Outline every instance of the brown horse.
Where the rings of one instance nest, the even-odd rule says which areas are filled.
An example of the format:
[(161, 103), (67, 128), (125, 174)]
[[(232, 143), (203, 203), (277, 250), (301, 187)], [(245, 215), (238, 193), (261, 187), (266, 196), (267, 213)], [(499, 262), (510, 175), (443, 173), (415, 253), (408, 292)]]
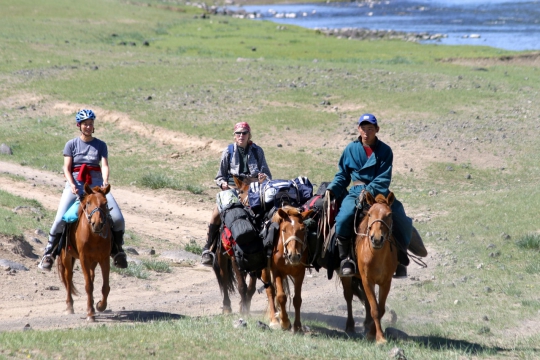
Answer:
[[(368, 340), (376, 340), (377, 344), (387, 343), (381, 327), (381, 319), (384, 315), (386, 302), (391, 286), (392, 278), (398, 264), (397, 254), (398, 248), (392, 233), (392, 217), (391, 206), (395, 198), (391, 191), (386, 198), (380, 194), (374, 198), (370, 193), (366, 191), (366, 200), (370, 207), (356, 231), (355, 247), (359, 273), (355, 276), (361, 278), (366, 301), (364, 301), (366, 312), (364, 326)], [(344, 294), (347, 302), (348, 314), (346, 329), (354, 332), (354, 321), (352, 316), (351, 305), (353, 294), (346, 285), (349, 280), (342, 278), (344, 285)], [(379, 294), (378, 301), (375, 292), (375, 285), (379, 285)]]
[[(293, 299), (293, 303), (295, 310), (295, 318), (293, 332), (301, 332), (302, 328), (300, 314), (300, 310), (302, 302), (301, 291), (308, 261), (307, 230), (303, 222), (307, 218), (312, 214), (313, 210), (302, 212), (291, 206), (285, 206), (276, 211), (272, 218), (272, 222), (279, 224), (279, 231), (274, 240), (274, 246), (268, 268), (263, 271), (262, 279), (266, 284), (271, 280), (271, 285), (266, 289), (268, 298), (268, 313), (271, 328), (277, 328), (281, 325), (282, 330), (290, 330), (291, 324), (286, 309), (286, 305), (288, 294), (288, 278), (291, 278), (294, 284), (295, 291)], [(276, 303), (280, 307), (278, 320), (275, 307)]]
[[(248, 273), (240, 270), (235, 260), (234, 256), (230, 256), (225, 252), (220, 238), (217, 242), (216, 259), (213, 265), (213, 269), (217, 279), (223, 298), (222, 313), (227, 314), (232, 313), (230, 294), (237, 290), (240, 296), (240, 313), (247, 315), (250, 311), (251, 300), (254, 295), (257, 277), (254, 273)], [(249, 183), (252, 183), (251, 179), (247, 179), (243, 181), (236, 177), (234, 179), (239, 197), (242, 203), (247, 206)], [(249, 274), (249, 284), (246, 282)]]
[(78, 294), (73, 282), (73, 272), (75, 259), (79, 259), (85, 280), (85, 288), (87, 295), (87, 321), (94, 322), (95, 316), (94, 301), (93, 297), (95, 270), (97, 265), (100, 265), (103, 279), (102, 294), (102, 299), (98, 302), (96, 307), (99, 312), (103, 312), (107, 306), (107, 298), (110, 290), (109, 281), (110, 264), (109, 259), (111, 248), (112, 231), (109, 219), (109, 210), (107, 206), (106, 194), (110, 192), (110, 184), (103, 189), (97, 186), (92, 189), (85, 183), (84, 188), (85, 196), (81, 201), (78, 213), (79, 220), (70, 225), (65, 245), (62, 249), (58, 263), (58, 272), (67, 292), (67, 305), (66, 314), (74, 314), (72, 294)]

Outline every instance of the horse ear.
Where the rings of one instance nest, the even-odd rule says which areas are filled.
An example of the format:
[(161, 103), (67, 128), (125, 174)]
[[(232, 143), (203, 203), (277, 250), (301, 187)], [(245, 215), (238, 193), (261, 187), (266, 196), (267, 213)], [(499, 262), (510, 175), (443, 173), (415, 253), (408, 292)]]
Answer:
[(372, 194), (368, 191), (366, 191), (365, 194), (365, 199), (367, 203), (371, 206), (375, 203), (375, 200)]
[(306, 211), (302, 213), (301, 212), (302, 219), (307, 219), (314, 211), (315, 210), (311, 209)]
[(84, 186), (84, 193), (88, 195), (92, 194), (93, 192), (88, 183), (85, 183)]
[(290, 220), (289, 216), (286, 211), (285, 211), (281, 208), (280, 207), (277, 211), (277, 213), (280, 219), (280, 221), (283, 220)]
[(392, 193), (394, 192), (390, 192), (387, 197), (387, 200), (388, 206), (391, 206), (395, 199), (395, 195)]
[(236, 186), (238, 189), (242, 189), (243, 185), (243, 183), (240, 179), (235, 176), (233, 176), (234, 181)]
[(111, 188), (110, 184), (106, 184), (108, 185), (104, 188), (103, 192), (105, 195), (109, 193), (110, 192), (110, 188)]

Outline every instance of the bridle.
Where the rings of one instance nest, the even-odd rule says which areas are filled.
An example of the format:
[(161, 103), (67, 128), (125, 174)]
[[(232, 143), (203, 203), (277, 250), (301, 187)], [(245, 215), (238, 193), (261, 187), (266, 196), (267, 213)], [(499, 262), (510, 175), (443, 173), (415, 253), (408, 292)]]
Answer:
[[(304, 231), (304, 239), (300, 239), (298, 236), (294, 235), (290, 236), (286, 239), (285, 238), (285, 229), (281, 230), (281, 240), (282, 240), (284, 256), (286, 263), (291, 263), (290, 261), (290, 257), (291, 255), (288, 250), (287, 246), (291, 241), (295, 241), (300, 243), (301, 245), (302, 243), (302, 249), (301, 253), (302, 255), (305, 251), (307, 247), (307, 231)], [(292, 223), (294, 227), (294, 221), (290, 222)], [(308, 266), (305, 264), (301, 264), (306, 266)]]
[(392, 225), (388, 225), (384, 220), (380, 219), (376, 219), (369, 223), (368, 225), (366, 233), (360, 233), (356, 232), (356, 227), (354, 232), (358, 235), (369, 238), (371, 228), (372, 228), (373, 224), (379, 222), (386, 226), (388, 229), (388, 236), (385, 237), (379, 246), (377, 246), (372, 242), (374, 241), (370, 239), (371, 244), (374, 249), (379, 249), (383, 246), (385, 241), (390, 238), (390, 236), (392, 233), (393, 222)]
[[(87, 210), (88, 204), (88, 200), (83, 207), (83, 211), (86, 217), (88, 223), (92, 228), (94, 232), (98, 234), (103, 238), (107, 238), (109, 234), (109, 227), (104, 226), (108, 223), (109, 213), (109, 208), (105, 211), (100, 206), (96, 206), (89, 214)], [(99, 229), (94, 229), (91, 224), (91, 217), (98, 211), (101, 221), (101, 225)], [(102, 230), (106, 230), (105, 232)], [(82, 205), (82, 200), (81, 203)]]

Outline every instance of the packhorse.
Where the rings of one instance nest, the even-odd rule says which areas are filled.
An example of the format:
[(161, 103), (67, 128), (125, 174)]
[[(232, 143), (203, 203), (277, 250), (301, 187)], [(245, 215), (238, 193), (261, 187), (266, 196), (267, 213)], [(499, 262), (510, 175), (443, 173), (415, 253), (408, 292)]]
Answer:
[[(220, 239), (214, 239), (214, 245), (216, 256), (213, 267), (223, 298), (222, 313), (227, 314), (232, 313), (230, 294), (237, 290), (240, 296), (240, 313), (244, 314), (248, 314), (250, 310), (251, 300), (256, 289), (256, 280), (260, 275), (262, 268), (254, 271), (246, 271), (240, 267), (233, 250), (226, 247), (222, 240), (223, 234), (226, 230), (223, 226), (222, 220), (222, 229), (219, 234)], [(248, 202), (247, 198), (248, 194), (249, 184), (256, 179), (247, 178), (242, 180), (238, 177), (234, 177), (238, 196), (242, 205), (247, 206)], [(256, 238), (250, 239), (253, 241), (261, 241), (257, 233)]]
[[(390, 291), (392, 279), (398, 264), (398, 246), (392, 232), (392, 213), (390, 208), (395, 198), (391, 191), (386, 198), (381, 194), (374, 197), (367, 191), (365, 195), (366, 202), (370, 206), (356, 230), (355, 251), (359, 274), (354, 275), (361, 280), (362, 288), (365, 295), (365, 302), (366, 314), (364, 325), (368, 340), (376, 340), (377, 344), (387, 343), (381, 326), (381, 319), (385, 313), (386, 300)], [(353, 294), (350, 288), (344, 287), (344, 292), (347, 308), (351, 310)], [(354, 321), (352, 315), (352, 311), (348, 311), (346, 329), (354, 331)], [(375, 284), (379, 287), (378, 299), (375, 292)]]
[(110, 190), (110, 184), (103, 189), (97, 186), (92, 189), (86, 182), (84, 188), (85, 196), (81, 199), (78, 214), (78, 221), (67, 225), (67, 232), (65, 244), (61, 249), (57, 267), (59, 275), (67, 291), (66, 307), (66, 314), (74, 314), (72, 294), (77, 296), (78, 292), (73, 283), (73, 272), (75, 260), (79, 259), (85, 282), (85, 288), (87, 295), (87, 321), (95, 322), (95, 314), (93, 294), (94, 287), (95, 269), (99, 263), (103, 277), (102, 298), (95, 307), (99, 312), (103, 312), (107, 307), (107, 299), (110, 289), (109, 283), (110, 263), (109, 259), (112, 243), (112, 232), (106, 196)]
[[(293, 304), (295, 309), (295, 319), (293, 329), (295, 333), (302, 331), (300, 312), (302, 302), (301, 291), (306, 269), (308, 263), (307, 230), (304, 221), (312, 214), (313, 210), (309, 210), (302, 212), (297, 208), (290, 206), (285, 206), (276, 210), (272, 218), (272, 222), (280, 226), (274, 239), (273, 248), (268, 267), (263, 271), (262, 278), (263, 282), (272, 284), (266, 290), (268, 298), (268, 314), (271, 328), (281, 328), (286, 331), (292, 327), (286, 309), (286, 305), (288, 294), (288, 278), (292, 279), (294, 286)], [(276, 314), (276, 306), (279, 306), (279, 321)]]

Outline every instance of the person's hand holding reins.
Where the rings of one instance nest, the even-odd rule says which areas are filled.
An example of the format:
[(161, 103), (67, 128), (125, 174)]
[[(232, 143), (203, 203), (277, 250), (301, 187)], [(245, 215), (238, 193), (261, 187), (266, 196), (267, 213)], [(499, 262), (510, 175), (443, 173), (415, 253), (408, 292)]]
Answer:
[(267, 176), (265, 173), (259, 172), (258, 175), (258, 179), (259, 183), (265, 182), (263, 181), (266, 180)]
[(71, 192), (75, 195), (77, 195), (79, 190), (78, 189), (74, 183), (72, 183), (70, 184), (71, 188)]
[(227, 183), (222, 183), (221, 185), (221, 189), (224, 191), (230, 189), (230, 188)]

